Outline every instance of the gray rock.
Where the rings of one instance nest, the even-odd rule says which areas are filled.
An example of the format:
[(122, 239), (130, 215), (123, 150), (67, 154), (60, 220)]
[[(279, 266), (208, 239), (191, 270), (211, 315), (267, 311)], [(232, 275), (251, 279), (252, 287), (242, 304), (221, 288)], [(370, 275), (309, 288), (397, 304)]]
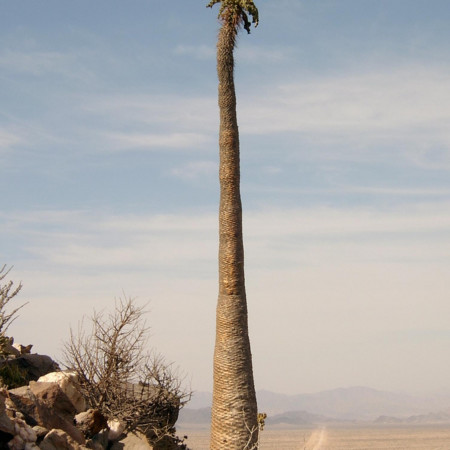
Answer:
[(38, 441), (43, 439), (45, 436), (49, 431), (49, 430), (41, 426), (37, 425), (35, 426), (33, 426), (33, 430), (35, 431), (37, 438)]
[(25, 346), (24, 346), (21, 344), (13, 344), (13, 347), (19, 351), (19, 354), (29, 354), (31, 353), (31, 349), (33, 346), (32, 344)]
[(27, 423), (20, 419), (14, 419), (15, 425), (15, 435), (13, 439), (8, 443), (8, 447), (12, 450), (36, 449), (38, 448), (35, 443), (37, 438), (36, 432), (30, 427)]
[[(12, 368), (15, 368), (24, 373), (24, 379), (25, 377), (24, 385), (30, 381), (36, 381), (43, 375), (60, 370), (58, 364), (52, 360), (49, 356), (36, 354), (26, 354), (20, 355), (12, 359), (0, 360), (0, 367), (7, 365)], [(16, 349), (17, 352), (20, 352)]]
[(73, 425), (73, 418), (76, 412), (75, 407), (56, 383), (45, 383), (31, 382), (27, 388), (21, 388), (10, 391), (7, 405), (11, 411), (17, 411), (23, 414), (27, 423), (32, 426), (37, 425), (41, 426), (49, 430), (58, 429), (65, 431), (72, 439), (80, 444), (85, 444), (84, 434)]
[(3, 352), (7, 354), (12, 355), (16, 357), (20, 355), (21, 354), (19, 350), (16, 347), (14, 343), (14, 338), (13, 337), (9, 338), (8, 338), (3, 341)]
[(124, 432), (126, 428), (126, 423), (117, 419), (112, 419), (107, 422), (109, 430), (108, 433), (108, 437), (109, 441), (113, 441), (117, 440), (121, 437)]
[(90, 449), (97, 450), (104, 450), (108, 449), (109, 442), (108, 439), (108, 429), (104, 430), (92, 437), (92, 439), (91, 439), (86, 442), (86, 446)]
[(59, 371), (60, 369), (57, 363), (50, 358), (50, 357), (46, 355), (32, 354), (23, 354), (14, 360), (19, 366), (27, 371), (29, 380), (36, 381), (38, 378), (51, 372)]
[(5, 400), (6, 400), (7, 391), (3, 390), (0, 393), (0, 430), (1, 432), (11, 436), (9, 439), (13, 437), (15, 429), (14, 423), (11, 419), (6, 412)]
[(31, 381), (29, 385), (30, 390), (36, 400), (51, 409), (60, 416), (66, 420), (71, 421), (76, 413), (76, 409), (68, 397), (56, 383), (49, 383), (35, 382)]
[(78, 413), (82, 412), (86, 410), (86, 403), (85, 399), (79, 389), (78, 384), (78, 374), (74, 371), (59, 371), (49, 373), (41, 377), (36, 381), (41, 382), (50, 382), (57, 383), (62, 390), (72, 402)]
[(75, 422), (78, 429), (80, 429), (86, 438), (90, 438), (97, 434), (102, 430), (107, 428), (107, 420), (99, 410), (95, 409), (90, 409), (75, 416)]
[(124, 438), (119, 441), (114, 442), (110, 450), (154, 450), (154, 447), (149, 444), (144, 434), (137, 432), (135, 433), (130, 433)]
[(80, 450), (88, 448), (78, 443), (71, 438), (68, 434), (63, 431), (59, 429), (52, 429), (45, 437), (38, 447), (42, 450)]
[(21, 418), (25, 421), (32, 426), (34, 426), (38, 424), (35, 418), (36, 406), (35, 399), (31, 392), (29, 386), (24, 386), (19, 388), (10, 390), (8, 397), (6, 400), (6, 405), (8, 413), (15, 417)]

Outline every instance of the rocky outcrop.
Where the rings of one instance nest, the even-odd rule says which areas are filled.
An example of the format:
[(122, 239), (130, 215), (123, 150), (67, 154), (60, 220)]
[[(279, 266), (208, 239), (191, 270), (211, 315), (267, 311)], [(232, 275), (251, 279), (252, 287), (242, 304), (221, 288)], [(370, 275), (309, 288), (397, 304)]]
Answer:
[[(53, 382), (44, 381), (30, 382), (29, 385), (9, 390), (0, 390), (0, 449), (25, 450), (105, 450), (109, 448), (124, 449), (158, 449), (167, 447), (151, 446), (143, 433), (124, 433), (125, 424), (116, 420), (108, 422), (101, 412), (95, 409), (89, 409), (78, 414), (74, 403), (58, 384), (58, 380), (65, 379), (66, 392), (74, 392), (73, 388), (77, 388), (73, 377), (65, 377), (56, 372), (45, 378), (57, 380)], [(68, 389), (69, 384), (73, 387)]]
[(75, 372), (63, 372), (49, 356), (30, 353), (31, 347), (13, 343), (13, 338), (8, 338), (0, 359), (0, 372), (2, 384), (23, 385), (17, 388), (0, 390), (0, 449), (26, 450), (43, 449), (49, 450), (80, 449), (92, 449), (99, 450), (106, 449), (108, 445), (108, 438), (98, 439), (94, 442), (93, 437), (104, 429), (108, 433), (106, 420), (99, 411), (91, 410), (87, 412), (91, 421), (87, 420), (78, 428), (73, 418), (79, 413), (86, 410), (86, 402), (77, 389)]
[(85, 444), (86, 439), (82, 431), (73, 424), (73, 418), (76, 413), (75, 408), (69, 399), (56, 383), (49, 383), (31, 382), (29, 386), (16, 389), (10, 391), (6, 391), (6, 396), (5, 403), (7, 414), (14, 419), (21, 419), (31, 426), (38, 426), (48, 431), (54, 429), (60, 430), (67, 434), (71, 439), (79, 444)]
[[(29, 353), (32, 347), (14, 344), (11, 338), (8, 342), (7, 351), (0, 355), (0, 375), (3, 386), (8, 383), (18, 387), (9, 389), (0, 387), (0, 449), (17, 450), (71, 450), (142, 449), (173, 449), (186, 448), (177, 444), (178, 440), (169, 436), (161, 439), (153, 446), (149, 444), (151, 429), (146, 430), (145, 434), (141, 432), (126, 433), (126, 423), (115, 419), (108, 421), (98, 409), (87, 409), (86, 401), (80, 392), (76, 373), (72, 371), (61, 371), (56, 363), (48, 356)], [(160, 404), (153, 399), (151, 389), (145, 388), (146, 396), (155, 414), (154, 421), (156, 427), (160, 422), (173, 427), (178, 416), (178, 410), (171, 401), (168, 407), (164, 402)], [(144, 390), (141, 385), (140, 392)]]
[(25, 422), (21, 417), (11, 417), (11, 415), (7, 413), (6, 402), (8, 398), (8, 392), (4, 389), (0, 391), (0, 448), (7, 448), (15, 450), (20, 450), (25, 449), (30, 450), (37, 448), (35, 443), (37, 439), (37, 434), (30, 425)]
[(47, 355), (33, 354), (20, 354), (18, 350), (12, 347), (18, 353), (9, 353), (8, 356), (0, 359), (0, 373), (4, 374), (6, 373), (13, 374), (14, 379), (5, 381), (11, 381), (7, 384), (13, 384), (14, 387), (27, 383), (30, 381), (37, 381), (42, 376), (51, 372), (60, 371), (59, 365)]

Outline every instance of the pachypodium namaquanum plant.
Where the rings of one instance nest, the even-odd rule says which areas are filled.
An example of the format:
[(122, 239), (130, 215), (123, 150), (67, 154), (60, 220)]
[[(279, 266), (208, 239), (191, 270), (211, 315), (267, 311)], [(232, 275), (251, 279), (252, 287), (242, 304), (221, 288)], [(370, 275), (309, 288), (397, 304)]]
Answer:
[(211, 7), (220, 2), (219, 20), (221, 24), (217, 44), (218, 102), (220, 112), (219, 151), (220, 160), (219, 169), (220, 191), (219, 220), (219, 290), (216, 312), (216, 337), (214, 353), (214, 377), (210, 450), (253, 450), (258, 448), (258, 434), (261, 428), (258, 422), (257, 404), (253, 376), (252, 359), (248, 329), (248, 319), (244, 269), (244, 252), (242, 226), (242, 208), (240, 192), (240, 153), (234, 75), (234, 52), (237, 35), (242, 26), (249, 34), (251, 23), (258, 25), (258, 11), (252, 0), (213, 0), (206, 6)]
[[(219, 13), (219, 18), (223, 20), (226, 19), (231, 20), (234, 25), (237, 26), (243, 23), (246, 31), (250, 33), (251, 22), (257, 27), (259, 21), (258, 10), (252, 0), (212, 0), (206, 7), (212, 8), (217, 3), (221, 3)], [(250, 23), (249, 19), (249, 14), (252, 19)]]

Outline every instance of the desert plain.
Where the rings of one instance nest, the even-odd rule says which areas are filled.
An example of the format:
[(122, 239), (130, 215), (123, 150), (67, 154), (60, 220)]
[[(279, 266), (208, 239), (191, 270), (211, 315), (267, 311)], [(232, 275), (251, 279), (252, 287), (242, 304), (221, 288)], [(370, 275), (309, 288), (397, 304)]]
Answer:
[[(261, 434), (259, 450), (450, 450), (450, 425), (420, 425), (416, 426), (408, 425), (364, 425), (330, 425), (313, 428), (299, 428), (295, 429), (289, 428), (267, 428)], [(190, 450), (209, 450), (209, 431), (205, 429), (179, 429), (179, 433), (188, 435), (187, 443)]]

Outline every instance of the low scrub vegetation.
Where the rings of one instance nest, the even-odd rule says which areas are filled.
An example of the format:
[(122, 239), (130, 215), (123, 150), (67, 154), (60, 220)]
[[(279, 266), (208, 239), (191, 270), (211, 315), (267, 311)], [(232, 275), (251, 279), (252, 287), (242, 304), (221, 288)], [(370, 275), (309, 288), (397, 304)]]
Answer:
[(148, 329), (143, 318), (144, 308), (136, 305), (133, 299), (118, 299), (112, 313), (96, 312), (80, 324), (76, 333), (72, 329), (70, 339), (64, 346), (65, 366), (76, 371), (79, 378), (80, 389), (91, 407), (98, 409), (107, 417), (125, 422), (129, 431), (137, 429), (145, 434), (153, 442), (168, 434), (172, 434), (179, 410), (190, 398), (191, 393), (182, 386), (182, 379), (172, 365), (165, 362), (164, 358), (147, 351)]
[[(123, 424), (125, 432), (138, 431), (144, 434), (151, 444), (168, 442), (168, 448), (187, 448), (184, 440), (176, 437), (174, 425), (178, 418), (179, 410), (190, 400), (191, 392), (183, 385), (184, 378), (177, 369), (160, 355), (148, 350), (148, 328), (144, 319), (145, 310), (143, 306), (138, 306), (134, 299), (125, 297), (116, 300), (113, 312), (94, 312), (92, 316), (83, 318), (76, 331), (71, 328), (69, 339), (65, 342), (63, 350), (63, 363), (66, 368), (76, 372), (77, 389), (85, 399), (88, 407), (98, 411), (108, 420)], [(0, 387), (10, 389), (28, 384), (29, 379), (25, 370), (15, 363), (22, 358), (36, 356), (23, 354), (30, 352), (31, 345), (26, 347), (14, 344), (14, 340), (6, 334), (9, 326), (18, 316), (18, 312), (24, 305), (11, 309), (10, 302), (19, 294), (23, 283), (15, 284), (5, 279), (11, 271), (4, 265), (0, 270)]]

